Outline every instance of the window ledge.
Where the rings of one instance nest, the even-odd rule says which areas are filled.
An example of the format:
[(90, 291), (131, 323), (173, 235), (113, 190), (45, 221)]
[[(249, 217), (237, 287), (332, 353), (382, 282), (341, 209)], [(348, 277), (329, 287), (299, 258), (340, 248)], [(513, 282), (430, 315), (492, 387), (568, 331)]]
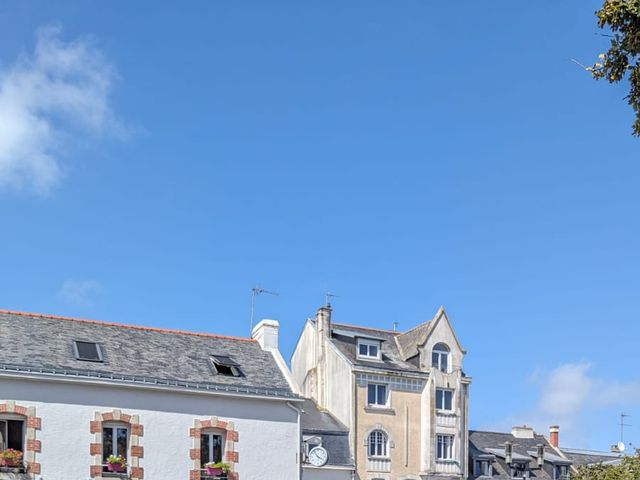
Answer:
[(456, 411), (450, 410), (436, 409), (436, 413), (439, 415), (452, 417), (456, 417), (458, 415), (454, 412)]
[(459, 464), (458, 460), (452, 459), (436, 459), (436, 463), (449, 464), (454, 464), (458, 465)]
[(396, 415), (395, 409), (394, 409), (390, 407), (383, 407), (368, 405), (364, 407), (365, 412), (370, 413), (374, 413), (386, 415)]

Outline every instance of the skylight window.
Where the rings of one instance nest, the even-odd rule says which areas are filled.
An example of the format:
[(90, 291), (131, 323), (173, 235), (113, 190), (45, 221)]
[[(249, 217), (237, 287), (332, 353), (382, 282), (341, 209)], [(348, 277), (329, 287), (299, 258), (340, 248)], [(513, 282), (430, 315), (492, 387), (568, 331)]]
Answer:
[(101, 346), (94, 342), (75, 341), (73, 342), (75, 355), (77, 360), (85, 361), (98, 362), (103, 362), (102, 352), (100, 347)]
[(243, 375), (240, 369), (240, 365), (231, 358), (232, 357), (221, 355), (212, 355), (211, 360), (213, 367), (217, 374), (222, 375), (228, 376), (239, 377)]

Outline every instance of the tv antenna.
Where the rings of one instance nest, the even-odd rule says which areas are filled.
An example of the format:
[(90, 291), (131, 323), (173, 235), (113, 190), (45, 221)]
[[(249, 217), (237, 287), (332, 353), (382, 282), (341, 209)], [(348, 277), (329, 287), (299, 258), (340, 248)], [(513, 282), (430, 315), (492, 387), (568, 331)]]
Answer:
[(632, 425), (625, 423), (625, 418), (628, 418), (632, 416), (630, 415), (622, 413), (620, 415), (620, 424), (619, 422), (620, 430), (620, 442), (623, 446), (624, 444), (624, 427), (631, 427)]
[(275, 296), (280, 295), (276, 292), (270, 291), (263, 288), (257, 285), (251, 289), (251, 296), (250, 319), (250, 334), (252, 333), (254, 321), (254, 316), (256, 297), (261, 294), (267, 294)]
[(326, 306), (331, 306), (331, 298), (339, 298), (339, 296), (330, 292), (327, 292), (325, 295)]

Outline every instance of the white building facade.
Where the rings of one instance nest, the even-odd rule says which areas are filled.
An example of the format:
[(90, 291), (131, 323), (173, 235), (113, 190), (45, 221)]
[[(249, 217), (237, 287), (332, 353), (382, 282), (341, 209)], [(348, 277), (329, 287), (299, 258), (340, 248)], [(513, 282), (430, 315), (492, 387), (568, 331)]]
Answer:
[[(284, 364), (277, 351), (277, 322), (262, 323), (254, 330), (255, 340), (145, 328), (11, 312), (0, 312), (0, 451), (19, 450), (24, 455), (20, 466), (0, 466), (0, 479), (63, 480), (118, 478), (137, 480), (234, 480), (273, 479), (292, 480), (300, 478), (300, 401), (279, 364)], [(127, 462), (122, 473), (109, 471), (108, 455), (122, 456)], [(206, 462), (222, 462), (228, 471), (211, 473), (204, 468)]]
[(329, 411), (348, 428), (350, 448), (358, 480), (425, 480), (466, 478), (468, 457), (468, 403), (470, 379), (462, 370), (464, 351), (459, 342), (444, 310), (440, 309), (431, 320), (404, 333), (333, 323), (331, 307), (322, 307), (314, 318), (306, 322), (292, 358), (292, 374), (304, 395), (314, 399), (320, 407)]

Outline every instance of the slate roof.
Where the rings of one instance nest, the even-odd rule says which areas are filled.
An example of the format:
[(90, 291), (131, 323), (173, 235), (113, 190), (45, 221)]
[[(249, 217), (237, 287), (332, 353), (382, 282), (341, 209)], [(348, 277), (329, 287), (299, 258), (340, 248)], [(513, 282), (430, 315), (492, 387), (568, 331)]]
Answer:
[(561, 448), (566, 457), (572, 460), (575, 466), (599, 464), (599, 463), (608, 464), (615, 464), (619, 463), (622, 457), (620, 454), (609, 452), (566, 448)]
[[(262, 350), (259, 344), (252, 339), (160, 329), (36, 314), (0, 310), (0, 372), (30, 372), (40, 375), (65, 376), (140, 384), (278, 397), (296, 397), (271, 354)], [(80, 361), (75, 358), (73, 340), (99, 343), (104, 359), (103, 363)], [(244, 376), (235, 377), (216, 374), (210, 362), (210, 355), (228, 355), (239, 364)]]
[(302, 405), (303, 412), (301, 416), (301, 421), (303, 438), (311, 436), (321, 438), (323, 447), (327, 450), (328, 456), (328, 460), (327, 465), (340, 466), (353, 466), (350, 456), (349, 435), (349, 429), (327, 411), (320, 409), (312, 399), (306, 399)]
[[(513, 459), (528, 459), (531, 479), (554, 480), (554, 465), (567, 464), (572, 463), (559, 456), (555, 450), (543, 435), (534, 434), (533, 438), (518, 438), (509, 433), (490, 432), (469, 430), (469, 454), (471, 458), (487, 458), (487, 455), (494, 455), (493, 468), (493, 479), (511, 479), (510, 470), (504, 459), (504, 445), (507, 441), (513, 444)], [(545, 462), (541, 470), (537, 468), (537, 444), (545, 444)], [(473, 476), (473, 463), (469, 478), (482, 478)]]
[[(355, 365), (393, 371), (400, 371), (427, 374), (420, 370), (417, 364), (404, 360), (398, 345), (396, 339), (401, 333), (387, 330), (367, 328), (351, 325), (332, 323), (332, 343)], [(378, 361), (363, 360), (357, 356), (356, 352), (357, 342), (357, 338), (372, 338), (382, 340), (381, 345), (382, 362)]]

